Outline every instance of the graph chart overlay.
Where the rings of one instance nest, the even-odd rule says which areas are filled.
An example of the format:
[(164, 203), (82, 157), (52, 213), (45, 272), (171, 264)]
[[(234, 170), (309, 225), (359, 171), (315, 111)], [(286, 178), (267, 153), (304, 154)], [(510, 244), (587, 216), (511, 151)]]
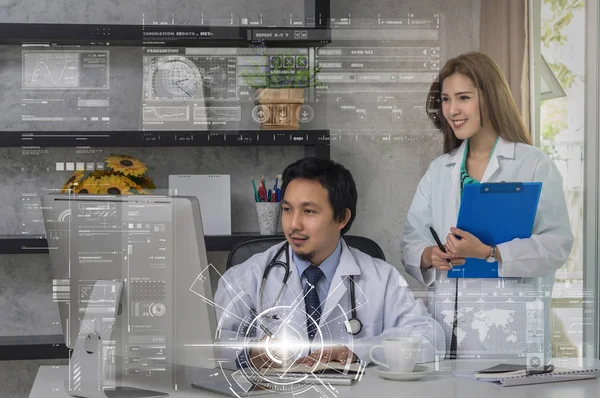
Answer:
[(194, 120), (198, 122), (215, 121), (226, 121), (224, 122), (241, 121), (241, 110), (240, 106), (222, 107), (217, 107), (211, 106), (209, 107), (194, 107)]
[(109, 89), (109, 51), (48, 51), (22, 51), (22, 89)]
[(198, 65), (203, 76), (202, 83), (205, 93), (205, 97), (209, 99), (236, 99), (237, 95), (236, 72), (236, 57), (203, 56), (204, 57), (195, 57), (194, 62)]
[[(489, 296), (479, 293), (477, 297), (459, 297), (459, 303), (456, 315), (457, 321), (456, 333), (459, 350), (464, 357), (473, 357), (503, 355), (523, 356), (527, 353), (543, 353), (545, 341), (544, 312), (546, 297), (519, 296), (517, 292), (513, 296), (506, 298)], [(453, 297), (437, 297), (435, 304), (435, 313), (445, 331), (451, 336), (455, 314)]]
[(144, 100), (182, 101), (194, 99), (204, 99), (233, 100), (237, 99), (237, 93), (236, 70), (237, 60), (235, 56), (186, 56), (177, 55), (173, 56), (144, 56)]
[(189, 121), (189, 107), (172, 107), (162, 106), (160, 107), (143, 107), (143, 121)]

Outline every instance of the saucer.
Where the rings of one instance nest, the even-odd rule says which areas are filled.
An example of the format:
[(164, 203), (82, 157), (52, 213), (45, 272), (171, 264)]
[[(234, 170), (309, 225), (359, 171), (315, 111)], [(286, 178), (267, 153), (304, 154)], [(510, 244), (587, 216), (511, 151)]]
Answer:
[(397, 381), (411, 381), (420, 379), (425, 376), (431, 373), (431, 371), (428, 367), (416, 365), (413, 372), (394, 372), (390, 371), (383, 367), (379, 366), (378, 365), (376, 369), (379, 376), (385, 379)]

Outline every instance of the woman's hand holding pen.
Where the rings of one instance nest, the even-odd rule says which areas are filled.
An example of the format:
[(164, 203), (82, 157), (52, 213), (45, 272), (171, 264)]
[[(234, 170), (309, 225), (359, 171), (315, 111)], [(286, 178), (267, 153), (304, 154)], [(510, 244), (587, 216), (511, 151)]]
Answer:
[(436, 246), (426, 247), (424, 254), (424, 262), (428, 264), (438, 270), (443, 271), (447, 271), (451, 269), (450, 265), (448, 263), (448, 259), (453, 266), (459, 265), (463, 265), (466, 259), (455, 256), (452, 252), (449, 251), (447, 245), (446, 247), (447, 253), (442, 252), (437, 245)]
[[(490, 246), (484, 244), (475, 236), (465, 231), (455, 228), (451, 228), (446, 240), (446, 247), (449, 253), (453, 254), (455, 257), (468, 258), (473, 258), (486, 259), (490, 254)], [(460, 237), (460, 239), (456, 237)]]
[[(451, 269), (449, 262), (454, 266), (459, 265), (464, 265), (466, 258), (471, 258), (486, 259), (490, 254), (490, 246), (484, 244), (475, 236), (465, 231), (455, 228), (451, 228), (449, 233), (446, 238), (446, 242), (443, 246), (447, 253), (444, 253), (438, 245), (429, 247), (424, 250), (422, 257), (421, 267), (426, 269), (432, 267), (441, 271), (447, 271)], [(500, 259), (497, 251), (496, 255), (500, 262)]]
[(426, 269), (433, 267), (438, 270), (443, 271), (448, 271), (455, 265), (463, 265), (465, 262), (464, 258), (459, 258), (448, 250), (448, 245), (443, 245), (438, 235), (433, 226), (429, 226), (429, 230), (436, 243), (436, 246), (426, 247), (421, 257), (421, 268)]

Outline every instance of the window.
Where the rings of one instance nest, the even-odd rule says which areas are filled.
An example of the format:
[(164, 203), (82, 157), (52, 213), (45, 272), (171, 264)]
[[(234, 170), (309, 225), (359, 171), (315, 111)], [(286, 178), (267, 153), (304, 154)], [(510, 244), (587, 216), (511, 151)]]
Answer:
[(597, 159), (597, 154), (590, 144), (591, 129), (586, 130), (586, 75), (586, 52), (592, 44), (586, 38), (586, 29), (597, 28), (597, 24), (590, 25), (590, 18), (585, 15), (597, 6), (590, 0), (530, 0), (530, 27), (532, 66), (532, 133), (536, 144), (554, 160), (563, 178), (563, 186), (571, 222), (571, 228), (575, 239), (570, 258), (556, 274), (552, 297), (550, 326), (552, 328), (553, 358), (576, 358), (596, 356), (595, 305), (597, 294), (595, 286), (596, 243), (591, 257), (585, 255), (589, 240), (588, 231), (595, 231), (597, 223), (595, 215), (589, 212), (585, 198), (590, 188), (595, 195), (597, 190), (585, 182), (591, 178), (596, 180), (598, 171), (597, 167), (589, 167), (590, 161)]

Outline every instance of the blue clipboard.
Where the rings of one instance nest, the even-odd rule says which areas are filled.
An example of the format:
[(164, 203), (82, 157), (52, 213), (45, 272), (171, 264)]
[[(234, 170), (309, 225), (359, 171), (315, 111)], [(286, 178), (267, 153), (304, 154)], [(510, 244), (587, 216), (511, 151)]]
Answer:
[[(542, 182), (502, 182), (497, 183), (468, 184), (464, 188), (457, 224), (457, 228), (469, 232), (478, 238), (486, 245), (496, 245), (510, 241), (516, 238), (531, 238), (532, 231), (542, 187)], [(447, 278), (498, 278), (498, 262), (489, 263), (482, 259), (467, 258), (463, 266), (456, 266), (448, 271)]]

